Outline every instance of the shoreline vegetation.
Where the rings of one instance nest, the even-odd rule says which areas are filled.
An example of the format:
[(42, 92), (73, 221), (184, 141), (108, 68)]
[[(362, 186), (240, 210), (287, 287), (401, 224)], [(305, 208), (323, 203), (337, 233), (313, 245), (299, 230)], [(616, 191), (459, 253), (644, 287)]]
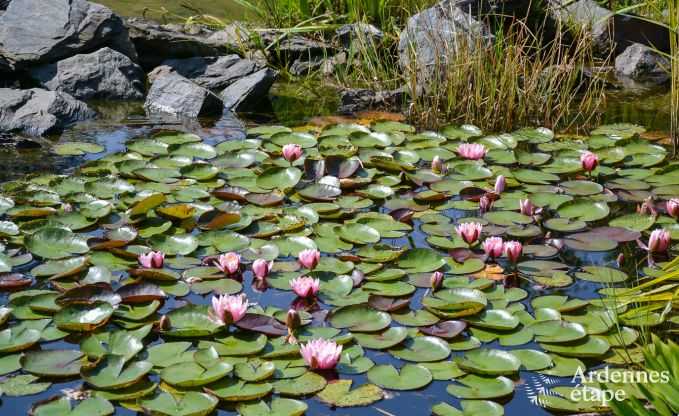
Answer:
[[(340, 91), (368, 90), (377, 93), (386, 92), (388, 107), (397, 108), (407, 116), (409, 121), (424, 128), (437, 128), (448, 123), (473, 124), (487, 131), (505, 131), (529, 125), (540, 125), (581, 134), (599, 121), (607, 90), (620, 88), (613, 75), (616, 57), (622, 52), (612, 24), (608, 27), (606, 21), (614, 15), (592, 2), (503, 2), (503, 10), (490, 10), (476, 2), (441, 2), (422, 0), (402, 0), (357, 2), (347, 1), (269, 0), (256, 3), (245, 0), (236, 0), (244, 9), (246, 23), (203, 13), (184, 4), (191, 17), (173, 16), (189, 23), (222, 30), (237, 27), (241, 55), (261, 58), (282, 73), (287, 80), (298, 84), (312, 95), (320, 88), (331, 88)], [(434, 7), (450, 8), (445, 15), (456, 7), (464, 12), (475, 28), (456, 26), (454, 38), (432, 39), (438, 43), (434, 59), (425, 69), (420, 64), (417, 34), (408, 37), (407, 49), (403, 45), (403, 38), (414, 18)], [(301, 37), (327, 46), (320, 56), (308, 56), (309, 66), (297, 74), (277, 49), (292, 37)], [(451, 29), (436, 20), (432, 32), (444, 32)], [(665, 77), (645, 80), (657, 83), (668, 83)], [(638, 8), (651, 15), (652, 7)], [(593, 15), (583, 19), (582, 12)], [(628, 4), (609, 6), (620, 8)]]

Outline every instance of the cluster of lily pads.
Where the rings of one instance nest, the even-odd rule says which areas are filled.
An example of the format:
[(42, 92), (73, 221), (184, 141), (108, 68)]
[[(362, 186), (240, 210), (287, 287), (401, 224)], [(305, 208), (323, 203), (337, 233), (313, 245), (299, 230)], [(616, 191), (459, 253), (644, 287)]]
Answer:
[[(0, 197), (0, 285), (5, 303), (0, 309), (0, 393), (6, 397), (36, 394), (64, 381), (82, 379), (82, 387), (33, 404), (31, 414), (113, 414), (116, 405), (155, 415), (209, 415), (217, 406), (246, 415), (303, 415), (311, 398), (333, 407), (365, 406), (390, 397), (388, 390), (418, 390), (436, 382), (446, 383), (450, 399), (439, 397), (431, 411), (438, 415), (501, 415), (523, 371), (564, 378), (603, 362), (623, 364), (643, 327), (679, 324), (671, 313), (619, 306), (609, 300), (630, 275), (618, 266), (648, 257), (649, 266), (637, 273), (651, 275), (678, 237), (679, 164), (665, 162), (667, 149), (638, 136), (644, 129), (628, 125), (603, 126), (585, 138), (558, 138), (547, 128), (526, 128), (508, 134), (486, 135), (473, 126), (447, 126), (439, 132), (420, 132), (398, 121), (376, 121), (370, 126), (342, 124), (291, 129), (280, 125), (250, 128), (247, 139), (210, 144), (193, 134), (166, 131), (127, 142), (125, 151), (82, 164), (70, 175), (36, 174), (3, 185)], [(539, 397), (538, 404), (550, 410), (580, 412), (606, 409), (605, 403), (571, 400), (571, 387), (561, 386)], [(590, 288), (591, 300), (568, 295), (569, 285)]]

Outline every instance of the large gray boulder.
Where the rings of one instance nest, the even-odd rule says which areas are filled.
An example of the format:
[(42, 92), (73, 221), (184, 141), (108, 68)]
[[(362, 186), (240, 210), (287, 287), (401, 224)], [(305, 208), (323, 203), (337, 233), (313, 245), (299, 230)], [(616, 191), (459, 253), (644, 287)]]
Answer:
[(0, 10), (6, 10), (8, 6), (11, 1), (12, 0), (0, 0)]
[(667, 82), (671, 79), (668, 71), (670, 67), (670, 63), (667, 58), (645, 45), (639, 44), (632, 44), (621, 54), (615, 58), (615, 71), (616, 75), (632, 79), (636, 81), (642, 81)]
[(225, 108), (235, 112), (251, 111), (255, 109), (257, 105), (268, 98), (268, 92), (278, 76), (278, 72), (269, 68), (265, 68), (248, 76), (240, 79), (229, 86), (220, 94)]
[(51, 63), (81, 53), (95, 50), (105, 45), (136, 60), (135, 51), (129, 39), (126, 25), (122, 19), (105, 6), (82, 0), (13, 0), (4, 14), (0, 18), (0, 55), (15, 69), (22, 69), (28, 66), (43, 63)]
[(223, 107), (220, 99), (210, 91), (198, 85), (186, 78), (173, 72), (166, 71), (159, 74), (154, 80), (145, 102), (144, 107), (149, 114), (161, 113), (184, 117), (195, 117), (219, 113)]
[(475, 14), (458, 6), (459, 2), (452, 0), (445, 0), (428, 9), (410, 17), (407, 22), (406, 28), (402, 31), (398, 47), (400, 63), (404, 67), (410, 67), (414, 58), (415, 62), (414, 69), (424, 75), (435, 75), (439, 70), (443, 70), (455, 61), (456, 54), (461, 47), (472, 48), (492, 43), (493, 37), (485, 24), (474, 19)]
[(49, 64), (33, 67), (26, 72), (31, 81), (49, 90), (65, 92), (79, 99), (105, 99), (136, 100), (143, 99), (145, 74), (143, 70), (125, 55), (106, 47), (90, 54), (79, 54), (53, 64)]
[(237, 54), (217, 57), (197, 57), (181, 59), (170, 59), (163, 62), (163, 66), (191, 80), (201, 86), (208, 89), (219, 89), (227, 86), (241, 78), (245, 77), (254, 73), (261, 69), (262, 65), (250, 60), (240, 58)]
[(585, 30), (589, 32), (594, 46), (595, 52), (601, 56), (605, 56), (610, 52), (613, 45), (613, 19), (614, 13), (609, 10), (602, 7), (593, 0), (548, 0), (548, 12), (554, 23), (556, 30), (565, 30), (570, 29), (577, 30)]
[(75, 99), (66, 93), (50, 91), (39, 89), (20, 90), (0, 88), (0, 132), (7, 132), (14, 131), (21, 132), (31, 135), (40, 136), (47, 133), (57, 133), (63, 130), (68, 125), (78, 121), (95, 117), (97, 113), (82, 102)]
[(139, 55), (139, 63), (144, 68), (150, 70), (162, 64), (164, 60), (197, 57), (219, 56), (229, 52), (230, 48), (228, 44), (208, 39), (212, 33), (193, 26), (183, 26), (175, 24), (161, 25), (154, 21), (134, 18), (127, 20), (130, 36)]

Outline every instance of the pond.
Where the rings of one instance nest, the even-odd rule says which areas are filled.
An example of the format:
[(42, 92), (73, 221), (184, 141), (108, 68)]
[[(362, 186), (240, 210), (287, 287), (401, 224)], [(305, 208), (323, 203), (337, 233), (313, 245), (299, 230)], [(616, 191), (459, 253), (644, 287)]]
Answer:
[[(567, 395), (575, 370), (618, 363), (642, 331), (660, 319), (657, 313), (619, 316), (601, 300), (612, 286), (633, 285), (640, 273), (655, 273), (650, 269), (635, 270), (634, 264), (645, 257), (635, 240), (647, 242), (650, 229), (664, 227), (677, 239), (679, 228), (663, 204), (677, 194), (676, 169), (666, 165), (667, 151), (644, 128), (624, 123), (649, 114), (619, 100), (608, 116), (612, 124), (597, 128), (586, 141), (540, 128), (525, 128), (503, 135), (486, 134), (471, 126), (445, 126), (438, 132), (423, 132), (399, 121), (329, 124), (314, 116), (333, 116), (336, 103), (312, 106), (294, 86), (277, 87), (280, 97), (269, 113), (242, 120), (230, 115), (190, 122), (145, 117), (138, 104), (98, 105), (102, 119), (77, 125), (38, 151), (15, 153), (3, 170), (2, 234), (5, 245), (0, 264), (13, 270), (1, 276), (3, 313), (9, 324), (1, 342), (1, 374), (25, 375), (0, 382), (3, 413), (24, 414), (33, 405), (52, 396), (82, 397), (82, 391), (94, 392), (90, 405), (108, 409), (113, 401), (116, 415), (133, 415), (142, 407), (177, 415), (171, 395), (146, 396), (158, 384), (199, 414), (217, 406), (216, 414), (251, 414), (271, 400), (277, 414), (348, 414), (422, 414), (433, 405), (437, 414), (449, 414), (449, 405), (490, 414), (550, 414), (545, 408), (586, 411), (598, 403), (558, 401), (554, 394)], [(286, 311), (296, 307), (305, 325), (293, 333), (301, 343), (327, 337), (344, 346), (336, 371), (308, 371), (294, 344), (284, 343)], [(482, 227), (481, 241), (495, 236), (524, 243), (516, 269), (504, 255), (489, 259), (475, 236), (471, 251), (455, 229), (470, 221)], [(235, 325), (218, 325), (207, 316), (213, 293), (244, 293), (250, 303), (249, 314)], [(303, 275), (320, 279), (320, 291), (310, 299), (296, 297), (289, 282)], [(240, 252), (240, 270), (226, 275), (214, 266), (217, 254)], [(162, 269), (140, 267), (137, 256), (151, 249), (167, 253)], [(636, 207), (650, 195), (658, 196), (658, 215), (636, 215)], [(255, 279), (251, 263), (260, 258), (275, 262), (266, 279)], [(297, 259), (303, 249), (318, 249), (322, 254), (318, 265), (299, 266)], [(579, 158), (588, 150), (598, 155), (600, 164), (588, 175)], [(463, 151), (465, 142), (478, 143), (488, 152), (478, 158)], [(283, 145), (299, 145), (300, 158), (281, 155)], [(439, 270), (445, 275), (440, 288), (431, 291), (431, 274)], [(449, 167), (443, 172), (432, 170), (432, 161), (438, 154)], [(506, 189), (494, 188), (499, 174), (507, 178)], [(165, 314), (170, 319), (159, 333), (156, 325)], [(617, 264), (619, 252), (629, 258), (624, 268)], [(480, 212), (480, 197), (493, 205)], [(518, 210), (525, 197), (535, 206)], [(664, 126), (663, 118), (643, 120)]]
[(103, 0), (98, 2), (105, 5), (124, 17), (133, 17), (146, 16), (147, 18), (161, 20), (163, 15), (162, 10), (166, 9), (165, 18), (169, 21), (178, 21), (183, 17), (195, 14), (196, 13), (183, 5), (186, 5), (193, 9), (222, 18), (226, 18), (236, 20), (243, 16), (243, 8), (232, 0), (193, 0), (189, 1), (175, 0), (146, 0), (142, 2), (133, 0)]

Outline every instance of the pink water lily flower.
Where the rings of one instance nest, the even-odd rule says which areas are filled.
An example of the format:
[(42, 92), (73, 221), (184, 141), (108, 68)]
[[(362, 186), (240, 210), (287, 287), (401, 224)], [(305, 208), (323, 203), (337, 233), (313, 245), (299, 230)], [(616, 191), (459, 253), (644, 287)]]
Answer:
[(679, 199), (675, 198), (674, 198), (667, 202), (666, 206), (668, 214), (674, 218), (678, 218), (679, 216)]
[(503, 175), (499, 175), (496, 179), (494, 187), (494, 192), (498, 194), (502, 193), (506, 188), (506, 179)]
[(293, 279), (289, 282), (292, 289), (299, 297), (306, 298), (314, 296), (318, 292), (320, 284), (320, 280), (318, 278), (314, 278), (303, 276), (296, 279)]
[(436, 290), (440, 289), (444, 278), (444, 274), (439, 271), (437, 271), (431, 274), (431, 286), (432, 290)]
[(521, 214), (524, 215), (531, 216), (535, 214), (536, 210), (536, 209), (533, 203), (528, 198), (524, 200), (519, 200), (519, 205)]
[(165, 255), (166, 254), (161, 251), (156, 252), (152, 251), (145, 254), (141, 254), (138, 258), (139, 262), (143, 267), (148, 268), (154, 268), (159, 269), (163, 268)]
[(436, 155), (433, 160), (431, 164), (431, 170), (436, 173), (438, 173), (442, 171), (443, 167), (443, 162), (442, 158), (438, 155)]
[(302, 153), (302, 150), (300, 146), (296, 144), (288, 144), (282, 147), (282, 153), (285, 159), (289, 162), (293, 162), (301, 157)]
[(593, 171), (598, 165), (599, 159), (597, 155), (591, 152), (586, 152), (581, 156), (580, 160), (582, 168), (589, 172)]
[(237, 322), (243, 318), (249, 305), (249, 303), (245, 295), (241, 294), (242, 295), (226, 295), (214, 296), (212, 299), (212, 304), (214, 313), (208, 309), (208, 314), (213, 321), (222, 325), (226, 325)]
[(258, 259), (253, 262), (252, 268), (253, 272), (257, 278), (263, 279), (267, 277), (270, 273), (274, 264), (273, 261), (269, 262), (263, 259)]
[(320, 260), (320, 251), (313, 249), (309, 249), (299, 252), (299, 263), (304, 267), (312, 271), (317, 265)]
[(649, 196), (645, 200), (642, 204), (637, 206), (637, 213), (643, 215), (656, 215), (657, 211), (653, 198)]
[(469, 222), (471, 223), (462, 223), (456, 227), (456, 232), (462, 239), (466, 243), (470, 245), (474, 244), (477, 241), (481, 234), (483, 226), (479, 223)]
[(501, 256), (504, 250), (504, 243), (501, 237), (489, 237), (483, 241), (482, 246), (486, 254), (492, 259), (497, 258)]
[(483, 144), (476, 144), (464, 143), (459, 146), (457, 151), (460, 156), (464, 158), (469, 159), (476, 160), (484, 158), (487, 151)]
[(226, 274), (231, 274), (235, 273), (239, 270), (241, 257), (238, 253), (230, 252), (225, 254), (221, 254), (215, 262), (215, 266), (221, 271)]
[(662, 229), (657, 229), (651, 232), (649, 239), (648, 250), (653, 253), (663, 253), (667, 252), (670, 246), (671, 239), (669, 231)]
[(521, 243), (517, 241), (511, 241), (506, 243), (504, 249), (505, 255), (509, 260), (512, 264), (516, 264), (522, 255), (522, 251), (523, 247)]
[(310, 341), (300, 346), (300, 353), (305, 362), (313, 369), (325, 370), (329, 370), (334, 368), (339, 360), (342, 349), (342, 345), (337, 345), (335, 342), (319, 338)]

